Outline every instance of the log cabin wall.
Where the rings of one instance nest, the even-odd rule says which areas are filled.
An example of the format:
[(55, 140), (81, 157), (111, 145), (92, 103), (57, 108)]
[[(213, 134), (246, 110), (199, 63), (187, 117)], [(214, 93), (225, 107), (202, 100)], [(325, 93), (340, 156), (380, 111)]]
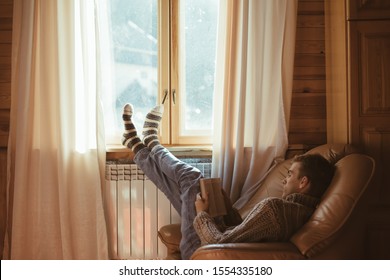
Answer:
[[(325, 71), (324, 20), (324, 0), (299, 0), (298, 13), (297, 34), (292, 106), (289, 137), (291, 144), (305, 144), (313, 146), (326, 143)], [(0, 254), (2, 254), (6, 219), (6, 180), (7, 158), (7, 146), (9, 130), (11, 98), (11, 59), (13, 0), (0, 0), (0, 241)]]
[(311, 146), (316, 146), (327, 142), (326, 126), (326, 89), (325, 46), (325, 30), (324, 7), (324, 0), (299, 0), (298, 5), (298, 11), (296, 41), (292, 103), (290, 119), (289, 140), (289, 144), (305, 144)]
[(11, 61), (12, 27), (13, 5), (13, 0), (0, 0), (0, 253), (2, 257), (3, 243), (5, 231), (6, 215), (6, 202), (7, 158), (7, 147), (9, 127), (10, 117), (10, 107), (11, 103), (10, 99), (11, 93)]

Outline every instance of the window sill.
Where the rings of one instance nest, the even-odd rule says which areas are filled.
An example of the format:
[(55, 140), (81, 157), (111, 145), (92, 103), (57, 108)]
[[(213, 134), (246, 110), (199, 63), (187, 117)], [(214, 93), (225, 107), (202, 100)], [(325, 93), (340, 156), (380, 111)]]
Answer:
[[(176, 157), (181, 158), (212, 158), (212, 146), (210, 145), (179, 146), (165, 146), (168, 150), (172, 152)], [(131, 150), (120, 145), (106, 145), (106, 156), (107, 160), (133, 160), (134, 156)], [(307, 145), (301, 144), (290, 144), (286, 153), (285, 158), (291, 158), (298, 154), (302, 154), (313, 147)]]
[[(196, 146), (164, 146), (173, 154), (179, 158), (211, 158), (212, 154), (212, 146), (208, 145), (200, 145)], [(106, 145), (106, 156), (107, 160), (133, 160), (134, 156), (133, 152), (128, 148), (126, 148), (120, 145)]]

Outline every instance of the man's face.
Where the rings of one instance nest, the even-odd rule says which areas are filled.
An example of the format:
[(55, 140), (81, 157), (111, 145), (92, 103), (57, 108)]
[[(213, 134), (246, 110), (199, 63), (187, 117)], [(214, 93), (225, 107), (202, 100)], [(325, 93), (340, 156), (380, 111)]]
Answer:
[(284, 185), (282, 198), (286, 198), (289, 194), (301, 192), (299, 187), (301, 183), (301, 178), (299, 178), (300, 163), (298, 162), (294, 162), (291, 166), (286, 177), (283, 181)]

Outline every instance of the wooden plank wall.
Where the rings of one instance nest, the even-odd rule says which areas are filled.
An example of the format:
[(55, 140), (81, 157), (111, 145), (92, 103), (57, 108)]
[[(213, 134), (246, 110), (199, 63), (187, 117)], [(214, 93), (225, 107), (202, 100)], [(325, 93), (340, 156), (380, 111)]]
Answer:
[[(291, 144), (300, 144), (317, 145), (326, 143), (326, 120), (325, 79), (325, 54), (324, 11), (324, 0), (299, 0), (296, 51), (292, 106), (289, 139)], [(13, 5), (13, 0), (0, 0), (0, 254), (2, 254), (5, 228), (6, 175), (7, 157), (7, 144), (10, 118), (11, 64), (12, 21)]]
[(326, 143), (326, 97), (325, 52), (325, 31), (324, 8), (324, 0), (299, 0), (298, 5), (298, 15), (296, 41), (295, 66), (294, 73), (292, 105), (290, 119), (289, 140), (290, 144), (305, 144), (314, 146)]
[(11, 97), (11, 54), (12, 30), (13, 0), (0, 0), (0, 254), (2, 259), (3, 247), (3, 243), (5, 231), (6, 215), (6, 198), (7, 148), (8, 136), (9, 130)]

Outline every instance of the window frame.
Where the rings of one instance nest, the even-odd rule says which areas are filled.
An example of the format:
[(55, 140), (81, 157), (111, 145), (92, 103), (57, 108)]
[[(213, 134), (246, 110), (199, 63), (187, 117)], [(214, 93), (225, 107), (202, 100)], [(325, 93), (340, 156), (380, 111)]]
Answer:
[(185, 88), (184, 82), (179, 77), (185, 77), (184, 63), (180, 57), (185, 57), (184, 48), (179, 48), (182, 34), (180, 27), (180, 0), (170, 0), (170, 9), (171, 13), (170, 20), (170, 30), (171, 56), (170, 83), (171, 87), (170, 92), (171, 92), (170, 105), (171, 127), (170, 140), (169, 144), (178, 145), (210, 145), (212, 142), (212, 135), (181, 135), (182, 118), (183, 106), (185, 106), (185, 101), (181, 92), (183, 88)]
[[(158, 104), (164, 103), (164, 114), (159, 129), (159, 137), (162, 144), (171, 147), (179, 147), (183, 146), (188, 147), (205, 147), (208, 149), (212, 143), (212, 134), (206, 136), (200, 135), (195, 130), (193, 135), (181, 135), (181, 131), (182, 121), (181, 116), (183, 112), (182, 106), (186, 106), (183, 102), (185, 98), (181, 92), (181, 88), (184, 84), (180, 77), (185, 78), (185, 75), (180, 71), (184, 71), (182, 63), (179, 44), (181, 36), (180, 29), (180, 0), (157, 0), (158, 45), (157, 53), (158, 57), (157, 62), (157, 94), (156, 99)], [(117, 145), (110, 142), (107, 145), (112, 152), (113, 147)], [(119, 139), (122, 135), (118, 135)]]

